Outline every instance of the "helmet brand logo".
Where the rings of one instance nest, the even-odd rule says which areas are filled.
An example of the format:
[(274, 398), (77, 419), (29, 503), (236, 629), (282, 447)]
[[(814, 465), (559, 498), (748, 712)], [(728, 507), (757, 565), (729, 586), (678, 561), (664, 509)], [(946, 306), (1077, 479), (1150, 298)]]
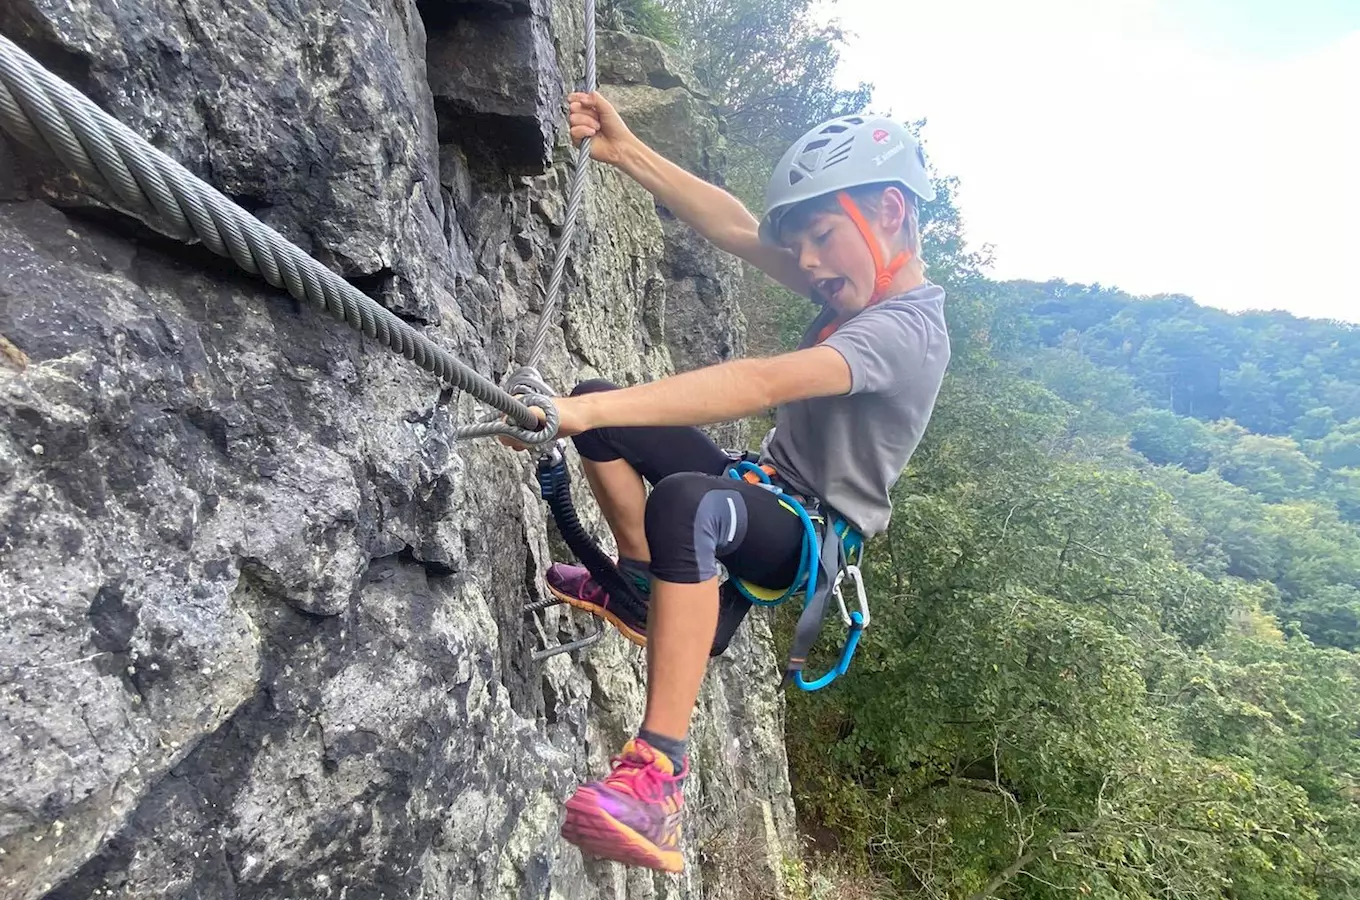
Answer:
[(907, 148), (904, 142), (899, 143), (882, 153), (874, 157), (874, 161), (876, 165), (880, 165)]
[(881, 144), (886, 142), (890, 136), (888, 131), (884, 129), (876, 129), (872, 135), (872, 139), (877, 143)]

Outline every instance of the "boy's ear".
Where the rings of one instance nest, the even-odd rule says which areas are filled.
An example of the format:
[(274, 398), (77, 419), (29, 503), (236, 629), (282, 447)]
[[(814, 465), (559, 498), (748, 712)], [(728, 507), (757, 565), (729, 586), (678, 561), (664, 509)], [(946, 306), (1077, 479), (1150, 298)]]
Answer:
[(907, 214), (905, 197), (900, 189), (895, 186), (888, 186), (884, 191), (879, 203), (878, 217), (880, 225), (887, 234), (897, 234), (904, 226)]

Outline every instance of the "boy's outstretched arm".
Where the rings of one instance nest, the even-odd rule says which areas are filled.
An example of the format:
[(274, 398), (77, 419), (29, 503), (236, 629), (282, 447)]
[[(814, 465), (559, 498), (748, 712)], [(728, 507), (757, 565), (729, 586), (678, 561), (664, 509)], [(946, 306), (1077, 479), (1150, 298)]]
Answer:
[[(841, 353), (829, 346), (817, 346), (765, 358), (738, 359), (677, 374), (656, 381), (608, 391), (555, 398), (555, 403), (560, 419), (558, 436), (566, 438), (597, 428), (625, 426), (698, 426), (734, 420), (796, 400), (848, 393), (853, 385), (850, 367)], [(504, 445), (521, 450), (528, 449), (510, 437), (499, 438)]]
[(851, 370), (843, 355), (832, 347), (818, 346), (765, 358), (738, 359), (673, 375), (663, 379), (612, 391), (584, 394), (558, 400), (564, 427), (572, 431), (606, 427), (646, 425), (689, 425), (698, 426), (735, 420), (797, 400), (845, 394), (852, 388)]
[(793, 255), (786, 250), (763, 243), (758, 237), (758, 221), (738, 199), (726, 191), (695, 176), (653, 150), (632, 133), (609, 101), (597, 92), (570, 94), (571, 139), (577, 144), (585, 137), (592, 137), (591, 158), (616, 166), (644, 187), (664, 206), (718, 248), (741, 258), (795, 292), (808, 296), (812, 286)]

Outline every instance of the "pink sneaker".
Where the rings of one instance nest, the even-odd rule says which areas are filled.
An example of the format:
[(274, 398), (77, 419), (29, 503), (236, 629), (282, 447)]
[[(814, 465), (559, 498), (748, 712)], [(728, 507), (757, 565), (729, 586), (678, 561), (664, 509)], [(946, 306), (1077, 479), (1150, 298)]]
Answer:
[(611, 773), (602, 780), (580, 786), (566, 804), (566, 817), (560, 833), (563, 838), (580, 848), (585, 855), (668, 872), (682, 872), (685, 865), (680, 845), (683, 803), (682, 780), (688, 772), (688, 761), (677, 775), (670, 759), (639, 738), (633, 738), (613, 760)]
[(545, 579), (550, 592), (561, 601), (610, 622), (627, 639), (640, 646), (646, 646), (646, 620), (632, 613), (630, 604), (611, 603), (611, 598), (605, 588), (594, 581), (589, 571), (583, 567), (555, 563), (546, 572)]

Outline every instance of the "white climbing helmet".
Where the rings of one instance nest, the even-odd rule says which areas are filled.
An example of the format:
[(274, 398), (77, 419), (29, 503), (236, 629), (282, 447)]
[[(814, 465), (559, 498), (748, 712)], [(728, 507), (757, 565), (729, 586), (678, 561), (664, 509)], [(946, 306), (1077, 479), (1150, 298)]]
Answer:
[(885, 117), (853, 115), (835, 118), (810, 129), (787, 150), (775, 168), (766, 188), (765, 209), (759, 228), (761, 239), (774, 244), (780, 217), (795, 205), (810, 199), (845, 189), (882, 182), (896, 182), (921, 201), (930, 201), (936, 196), (926, 171), (924, 155), (919, 143), (903, 126)]

